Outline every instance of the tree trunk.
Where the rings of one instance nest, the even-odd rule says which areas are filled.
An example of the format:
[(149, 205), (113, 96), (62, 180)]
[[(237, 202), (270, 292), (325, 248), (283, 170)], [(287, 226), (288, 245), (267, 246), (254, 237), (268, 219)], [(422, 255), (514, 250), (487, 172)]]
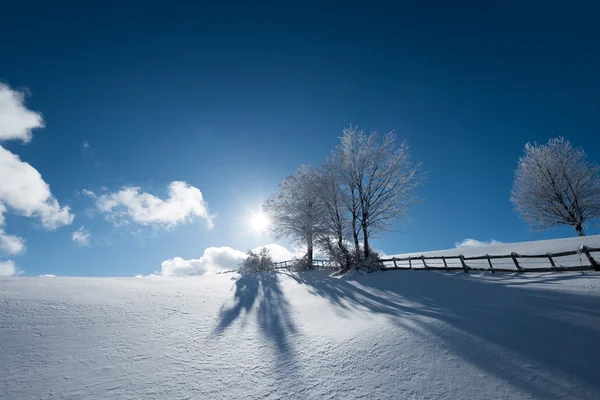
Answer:
[(364, 254), (364, 258), (366, 261), (369, 257), (370, 250), (368, 240), (368, 235), (367, 226), (363, 224), (362, 227), (363, 234)]
[(356, 216), (353, 216), (352, 225), (352, 230), (355, 248), (355, 251), (356, 257), (360, 257), (360, 251), (359, 236), (359, 232), (356, 228), (357, 220)]
[(307, 242), (307, 257), (306, 255), (307, 261), (307, 267), (310, 269), (314, 268), (313, 267), (313, 244), (312, 235), (309, 235)]
[(338, 239), (338, 246), (340, 250), (342, 253), (342, 262), (340, 263), (343, 270), (347, 270), (350, 268), (351, 260), (350, 255), (344, 243), (344, 242), (343, 238), (341, 234), (339, 234)]
[(582, 225), (581, 223), (577, 223), (575, 226), (575, 228), (579, 236), (585, 236), (585, 233), (582, 227)]

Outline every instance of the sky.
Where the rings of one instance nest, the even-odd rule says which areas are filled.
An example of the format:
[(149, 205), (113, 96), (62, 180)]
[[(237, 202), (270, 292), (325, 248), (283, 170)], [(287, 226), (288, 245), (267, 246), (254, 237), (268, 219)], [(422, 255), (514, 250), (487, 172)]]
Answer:
[[(251, 220), (284, 177), (294, 173), (301, 164), (317, 164), (330, 154), (345, 126), (353, 123), (366, 130), (394, 131), (411, 145), (413, 160), (422, 162), (428, 178), (416, 194), (424, 201), (410, 209), (406, 218), (374, 240), (373, 246), (388, 254), (453, 248), (463, 240), (513, 242), (575, 236), (573, 228), (535, 232), (516, 216), (509, 200), (514, 168), (526, 142), (541, 142), (562, 135), (587, 151), (591, 161), (600, 162), (600, 27), (596, 20), (600, 7), (597, 3), (505, 2), (501, 4), (422, 2), (407, 5), (371, 2), (281, 2), (193, 4), (186, 3), (56, 2), (13, 2), (3, 5), (0, 22), (0, 99), (5, 121), (0, 121), (0, 201), (2, 208), (0, 270), (5, 275), (132, 276), (156, 273), (171, 275), (200, 274), (236, 265), (246, 250), (269, 244), (279, 259), (292, 255), (294, 245), (253, 229)], [(588, 235), (600, 233), (599, 229), (587, 228)]]

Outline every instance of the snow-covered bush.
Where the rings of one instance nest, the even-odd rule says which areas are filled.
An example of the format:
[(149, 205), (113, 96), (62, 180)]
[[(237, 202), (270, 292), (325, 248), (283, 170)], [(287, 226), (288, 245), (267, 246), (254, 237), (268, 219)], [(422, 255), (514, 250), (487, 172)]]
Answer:
[(241, 274), (245, 274), (258, 272), (271, 270), (274, 266), (270, 252), (265, 246), (258, 251), (248, 250), (246, 259), (240, 264), (238, 271)]
[(379, 254), (375, 251), (373, 249), (369, 249), (368, 258), (362, 258), (360, 253), (358, 257), (355, 256), (354, 263), (355, 269), (362, 270), (366, 272), (371, 272), (376, 271), (380, 269), (382, 265)]

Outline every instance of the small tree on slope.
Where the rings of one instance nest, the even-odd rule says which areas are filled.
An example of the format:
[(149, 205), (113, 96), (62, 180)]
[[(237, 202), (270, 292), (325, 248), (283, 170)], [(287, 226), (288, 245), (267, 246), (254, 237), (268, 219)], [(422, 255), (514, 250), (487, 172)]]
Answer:
[(542, 229), (563, 225), (572, 225), (580, 237), (585, 235), (583, 227), (586, 222), (597, 221), (600, 217), (600, 167), (587, 161), (587, 156), (582, 149), (574, 148), (570, 141), (560, 138), (550, 140), (546, 145), (526, 144), (523, 156), (519, 159), (516, 171), (510, 200), (514, 204), (516, 212), (533, 228)]
[(265, 246), (258, 251), (248, 250), (247, 255), (243, 262), (239, 265), (238, 272), (241, 274), (246, 274), (265, 271), (271, 270), (273, 267), (273, 263), (271, 255), (269, 251)]

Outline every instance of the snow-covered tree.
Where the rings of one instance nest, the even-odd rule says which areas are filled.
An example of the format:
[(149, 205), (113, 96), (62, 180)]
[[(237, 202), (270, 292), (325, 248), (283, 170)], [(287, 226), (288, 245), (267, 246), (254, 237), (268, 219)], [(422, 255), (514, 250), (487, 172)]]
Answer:
[(516, 171), (510, 200), (514, 204), (516, 212), (531, 226), (537, 229), (543, 229), (563, 225), (572, 225), (580, 237), (585, 235), (583, 227), (586, 222), (592, 222), (600, 219), (600, 167), (587, 161), (586, 153), (581, 149), (573, 147), (570, 141), (560, 138), (550, 140), (546, 145), (526, 144), (523, 156), (519, 159)]
[(293, 175), (287, 177), (280, 183), (278, 193), (270, 197), (263, 206), (263, 210), (268, 216), (271, 222), (270, 229), (275, 239), (279, 239), (283, 237), (289, 237), (294, 241), (306, 247), (307, 251), (305, 259), (308, 267), (312, 267), (314, 243), (319, 228), (318, 219), (322, 211), (322, 205), (318, 191), (319, 172), (315, 166), (304, 165)]
[(351, 126), (344, 129), (341, 142), (332, 153), (332, 163), (337, 169), (337, 175), (346, 194), (345, 204), (351, 216), (351, 226), (356, 252), (359, 253), (358, 232), (362, 233), (363, 245), (362, 252), (365, 260), (372, 254), (369, 244), (369, 239), (373, 233), (389, 230), (393, 221), (404, 216), (408, 208), (419, 200), (413, 194), (415, 188), (422, 183), (424, 176), (420, 171), (422, 165), (411, 162), (409, 145), (405, 142), (398, 145), (396, 141), (396, 135), (393, 131), (380, 136), (376, 131), (368, 134), (357, 127)]
[(321, 168), (318, 178), (318, 191), (321, 201), (322, 206), (318, 221), (318, 233), (316, 241), (319, 247), (326, 252), (331, 260), (336, 262), (344, 271), (351, 267), (352, 257), (348, 249), (349, 215), (347, 207), (345, 205), (345, 194), (335, 173), (336, 170), (331, 163), (327, 163)]
[(267, 271), (273, 268), (273, 263), (271, 255), (269, 250), (265, 246), (258, 251), (248, 250), (247, 255), (243, 262), (239, 266), (238, 272), (241, 274), (255, 273), (256, 272)]

